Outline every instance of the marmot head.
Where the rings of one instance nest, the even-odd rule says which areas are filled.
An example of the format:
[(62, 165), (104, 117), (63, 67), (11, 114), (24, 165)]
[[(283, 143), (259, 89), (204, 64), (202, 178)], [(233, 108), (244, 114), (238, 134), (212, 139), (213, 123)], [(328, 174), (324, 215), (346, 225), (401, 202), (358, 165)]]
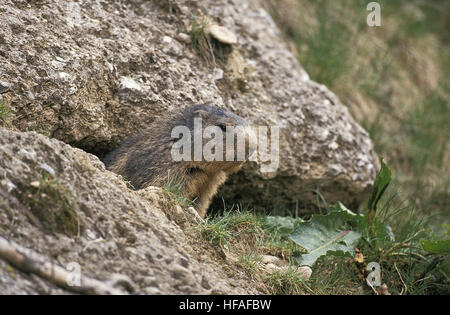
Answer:
[(256, 135), (246, 120), (226, 110), (205, 104), (192, 106), (186, 109), (183, 113), (183, 118), (184, 124), (191, 132), (190, 144), (191, 150), (191, 160), (190, 167), (197, 168), (209, 173), (216, 172), (221, 169), (227, 173), (232, 173), (238, 170), (242, 165), (256, 149)]

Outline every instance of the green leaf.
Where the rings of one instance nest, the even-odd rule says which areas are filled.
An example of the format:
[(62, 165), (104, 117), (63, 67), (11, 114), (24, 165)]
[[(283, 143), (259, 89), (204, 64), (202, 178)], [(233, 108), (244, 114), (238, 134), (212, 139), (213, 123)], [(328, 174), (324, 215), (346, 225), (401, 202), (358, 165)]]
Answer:
[(305, 221), (299, 218), (288, 217), (278, 216), (267, 216), (264, 221), (264, 226), (267, 230), (271, 231), (275, 231), (281, 234), (290, 234), (298, 223), (304, 222)]
[(370, 225), (372, 223), (376, 213), (378, 203), (389, 184), (392, 178), (392, 174), (390, 170), (384, 162), (381, 157), (381, 168), (375, 179), (373, 190), (369, 200), (368, 209), (368, 220)]
[(334, 206), (329, 209), (330, 212), (343, 211), (349, 213), (347, 214), (356, 215), (353, 212), (346, 207), (341, 202), (337, 202)]
[(439, 255), (443, 255), (450, 254), (450, 239), (446, 240), (421, 240), (420, 242), (424, 250), (430, 253)]
[(326, 215), (313, 215), (309, 221), (299, 223), (289, 237), (293, 241), (305, 249), (308, 253), (296, 257), (297, 261), (300, 265), (312, 266), (321, 256), (328, 255), (353, 257), (356, 246), (361, 238), (361, 233), (357, 230), (363, 223), (365, 219), (363, 216), (355, 214), (348, 210), (343, 211), (333, 211)]

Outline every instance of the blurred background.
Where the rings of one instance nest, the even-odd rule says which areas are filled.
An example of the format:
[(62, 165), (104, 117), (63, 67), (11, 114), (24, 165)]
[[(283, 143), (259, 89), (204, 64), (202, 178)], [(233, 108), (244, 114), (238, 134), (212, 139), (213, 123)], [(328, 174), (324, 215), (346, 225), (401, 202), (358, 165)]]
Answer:
[(368, 1), (354, 0), (331, 1), (327, 0), (264, 0), (264, 5), (281, 29), (293, 52), (312, 79), (329, 87), (349, 108), (356, 120), (364, 126), (375, 143), (377, 153), (382, 156), (392, 170), (394, 181), (390, 188), (391, 196), (395, 193), (395, 201), (413, 207), (419, 214), (427, 216), (437, 230), (450, 219), (449, 168), (450, 85), (449, 81), (450, 63), (449, 37), (450, 23), (450, 1), (445, 0), (377, 1), (381, 7), (381, 27), (369, 27), (365, 21), (369, 12), (366, 8)]

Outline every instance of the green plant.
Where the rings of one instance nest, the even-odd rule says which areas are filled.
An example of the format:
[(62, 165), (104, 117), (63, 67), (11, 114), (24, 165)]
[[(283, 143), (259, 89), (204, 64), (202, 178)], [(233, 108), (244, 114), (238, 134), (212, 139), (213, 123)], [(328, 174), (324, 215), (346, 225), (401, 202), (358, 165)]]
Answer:
[(287, 295), (300, 294), (304, 292), (304, 281), (301, 277), (301, 275), (296, 267), (290, 266), (291, 267), (280, 270), (274, 271), (271, 275), (267, 277), (267, 282), (270, 289), (273, 294)]
[(23, 183), (19, 185), (18, 196), (19, 200), (23, 203), (47, 230), (54, 232), (59, 232), (64, 233), (70, 236), (74, 236), (79, 235), (81, 227), (75, 199), (70, 189), (62, 184), (60, 181), (47, 174), (43, 174), (38, 179), (28, 183)]
[(363, 224), (362, 222), (363, 218), (358, 215), (345, 211), (334, 211), (326, 215), (313, 215), (311, 219), (306, 222), (299, 224), (295, 230), (289, 236), (291, 240), (307, 250), (307, 253), (302, 254), (297, 257), (297, 262), (301, 265), (312, 266), (318, 258), (325, 255), (344, 256), (352, 257), (354, 253), (356, 246), (360, 240), (362, 233), (358, 231)]
[[(220, 42), (211, 36), (205, 33), (205, 28), (212, 22), (209, 18), (205, 16), (198, 16), (191, 19), (191, 26), (189, 32), (191, 38), (191, 42), (192, 46), (201, 56), (208, 64), (214, 67), (219, 63), (223, 68), (227, 63), (227, 59), (232, 49), (230, 45), (224, 44)], [(245, 91), (245, 82), (241, 79), (238, 83), (238, 87), (241, 91)]]
[(393, 237), (389, 226), (375, 219), (377, 211), (377, 205), (384, 193), (391, 180), (391, 172), (381, 158), (381, 168), (376, 178), (365, 216), (353, 213), (340, 203), (329, 209), (329, 213), (322, 215), (313, 215), (310, 220), (299, 223), (289, 235), (290, 239), (307, 250), (308, 252), (297, 257), (297, 262), (301, 265), (306, 265), (311, 266), (322, 256), (329, 255), (353, 257), (356, 247), (360, 242), (362, 238), (380, 238)]
[(251, 254), (245, 254), (240, 257), (239, 262), (245, 269), (248, 273), (253, 274), (260, 268), (261, 264), (261, 256), (250, 253)]
[[(342, 260), (346, 257), (355, 257), (356, 252), (360, 253), (362, 262), (376, 262), (380, 264), (383, 272), (383, 280), (394, 293), (415, 294), (436, 291), (441, 292), (450, 289), (447, 272), (450, 265), (448, 258), (442, 258), (442, 254), (448, 256), (450, 240), (434, 240), (430, 232), (425, 229), (425, 219), (417, 216), (413, 208), (398, 200), (396, 194), (386, 195), (387, 187), (391, 180), (391, 173), (388, 167), (382, 162), (382, 167), (376, 178), (372, 194), (369, 200), (367, 211), (364, 215), (355, 214), (339, 203), (333, 207), (327, 207), (329, 212), (324, 215), (314, 215), (308, 220), (292, 224), (292, 220), (278, 220), (276, 225), (279, 232), (287, 234), (289, 238), (300, 246), (306, 249), (306, 253), (297, 254), (296, 262), (301, 265), (313, 266), (319, 261), (332, 256)], [(345, 272), (349, 277), (354, 270), (347, 268)], [(358, 271), (365, 277), (367, 275), (365, 270)], [(320, 281), (324, 283), (324, 278), (319, 277)], [(395, 224), (393, 230), (390, 224)]]
[(11, 112), (9, 108), (6, 105), (6, 101), (2, 100), (0, 100), (0, 119), (4, 121), (8, 121), (9, 120), (11, 116)]
[(201, 228), (201, 234), (212, 244), (218, 246), (222, 246), (229, 243), (229, 239), (234, 235), (220, 219), (214, 222), (209, 222), (211, 221), (207, 220), (202, 223)]
[(343, 21), (334, 17), (335, 11), (339, 8), (328, 1), (322, 0), (317, 2), (317, 6), (315, 11), (318, 27), (311, 32), (305, 32), (304, 36), (301, 32), (294, 32), (294, 41), (301, 47), (305, 47), (299, 57), (301, 63), (314, 80), (324, 84), (331, 88), (335, 86), (337, 81), (348, 71), (349, 67), (348, 63), (352, 46), (352, 33)]
[(199, 48), (205, 45), (206, 38), (204, 32), (205, 28), (209, 23), (208, 19), (205, 18), (207, 17), (194, 17), (192, 18), (191, 19), (191, 23), (190, 27), (189, 34), (191, 37), (191, 43), (194, 49), (201, 49)]
[(238, 208), (235, 212), (232, 206), (232, 208), (224, 212), (223, 215), (206, 218), (200, 226), (201, 233), (211, 244), (222, 246), (229, 243), (230, 240), (238, 238), (241, 234), (254, 235), (261, 233), (261, 223), (257, 217), (246, 209)]
[(195, 200), (191, 200), (184, 195), (184, 185), (185, 181), (184, 178), (179, 177), (175, 176), (171, 176), (169, 172), (167, 178), (165, 185), (163, 187), (163, 194), (171, 200), (173, 200), (177, 203), (182, 207), (186, 208), (195, 204)]
[(450, 225), (446, 224), (444, 227), (446, 231), (444, 238), (446, 239), (421, 239), (420, 243), (423, 249), (429, 254), (434, 256), (433, 260), (428, 267), (424, 275), (434, 269), (438, 270), (445, 278), (450, 283)]

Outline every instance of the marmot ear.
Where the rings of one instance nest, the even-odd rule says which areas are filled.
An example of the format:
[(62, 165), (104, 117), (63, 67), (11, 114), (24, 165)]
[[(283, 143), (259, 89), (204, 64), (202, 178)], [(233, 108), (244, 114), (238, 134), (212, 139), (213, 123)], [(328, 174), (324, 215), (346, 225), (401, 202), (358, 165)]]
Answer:
[(194, 116), (196, 117), (203, 118), (201, 119), (207, 118), (208, 113), (204, 110), (202, 109), (198, 109), (194, 111)]

